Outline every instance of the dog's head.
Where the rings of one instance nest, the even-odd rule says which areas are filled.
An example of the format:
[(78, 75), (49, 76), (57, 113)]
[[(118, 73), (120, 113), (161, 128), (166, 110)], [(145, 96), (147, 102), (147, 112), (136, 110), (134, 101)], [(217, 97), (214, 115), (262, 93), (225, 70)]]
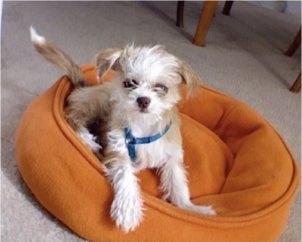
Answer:
[(173, 55), (165, 51), (163, 47), (158, 45), (151, 47), (136, 47), (130, 45), (122, 49), (108, 49), (99, 53), (97, 56), (98, 77), (102, 77), (110, 68), (118, 73), (118, 78), (115, 80), (116, 84), (114, 97), (124, 108), (124, 115), (151, 117), (160, 118), (167, 111), (171, 110), (177, 103), (180, 100), (179, 87), (182, 82), (188, 85), (189, 94), (193, 92), (199, 82), (199, 77), (191, 68), (191, 67)]

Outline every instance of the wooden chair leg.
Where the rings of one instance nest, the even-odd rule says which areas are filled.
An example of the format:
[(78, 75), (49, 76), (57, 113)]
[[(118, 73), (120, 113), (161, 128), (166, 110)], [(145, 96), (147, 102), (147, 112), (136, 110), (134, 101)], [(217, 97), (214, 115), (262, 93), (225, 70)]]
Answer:
[(177, 13), (176, 20), (177, 18), (176, 26), (183, 28), (184, 26), (183, 16), (184, 14), (184, 1), (177, 1)]
[(193, 40), (193, 44), (201, 46), (203, 46), (205, 42), (205, 38), (211, 23), (217, 7), (218, 1), (205, 1), (201, 12), (198, 25), (196, 30), (194, 39)]
[(230, 11), (232, 7), (234, 1), (226, 1), (222, 12), (224, 15), (230, 15)]
[(285, 53), (288, 56), (293, 56), (293, 55), (296, 50), (301, 44), (301, 26), (298, 32), (293, 41)]
[(290, 91), (295, 92), (299, 92), (301, 88), (301, 72), (300, 72), (297, 78), (291, 87), (290, 86)]

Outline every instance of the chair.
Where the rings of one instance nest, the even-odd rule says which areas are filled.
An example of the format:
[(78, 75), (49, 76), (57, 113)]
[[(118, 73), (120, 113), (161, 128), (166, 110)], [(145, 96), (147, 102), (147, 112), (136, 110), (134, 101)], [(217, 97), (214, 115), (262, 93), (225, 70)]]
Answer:
[[(203, 5), (203, 7), (200, 14), (199, 20), (193, 41), (193, 44), (201, 46), (204, 46), (205, 42), (205, 39), (210, 26), (218, 4), (218, 1), (205, 1)], [(183, 19), (184, 5), (184, 1), (178, 1), (177, 4), (177, 18), (176, 24), (179, 28), (184, 26)]]

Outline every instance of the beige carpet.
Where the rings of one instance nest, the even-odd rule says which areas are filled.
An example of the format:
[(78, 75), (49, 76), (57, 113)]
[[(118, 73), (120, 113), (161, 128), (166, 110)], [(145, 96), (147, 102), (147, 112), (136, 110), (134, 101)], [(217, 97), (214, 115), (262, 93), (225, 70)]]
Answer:
[[(83, 241), (59, 222), (39, 205), (23, 182), (17, 169), (14, 156), (13, 137), (20, 118), (26, 107), (32, 100), (49, 87), (62, 73), (44, 61), (34, 52), (29, 39), (29, 26), (34, 25), (39, 32), (55, 42), (73, 57), (79, 63), (91, 63), (99, 48), (118, 47), (133, 41), (138, 44), (163, 44), (171, 52), (189, 62), (203, 79), (204, 83), (247, 103), (268, 119), (284, 138), (300, 163), (301, 151), (301, 95), (287, 91), (301, 69), (300, 48), (291, 59), (283, 54), (300, 26), (301, 16), (282, 13), (243, 2), (235, 2), (231, 16), (227, 17), (220, 13), (224, 3), (220, 2), (216, 16), (207, 37), (206, 47), (201, 48), (191, 44), (201, 8), (203, 2), (186, 2), (185, 13), (185, 29), (175, 28), (176, 2), (4, 2), (2, 18), (1, 49), (1, 101), (2, 105), (1, 140), (1, 199), (2, 205), (1, 238), (3, 242), (34, 241)], [(300, 193), (295, 200), (286, 229), (279, 242), (296, 242), (301, 240), (300, 232), (301, 228), (300, 219)], [(299, 3), (295, 5), (301, 7)]]

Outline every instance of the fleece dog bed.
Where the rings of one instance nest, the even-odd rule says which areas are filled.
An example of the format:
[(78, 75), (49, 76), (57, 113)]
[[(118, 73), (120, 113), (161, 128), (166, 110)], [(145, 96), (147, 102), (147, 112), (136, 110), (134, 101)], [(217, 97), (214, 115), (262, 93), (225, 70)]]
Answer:
[[(298, 187), (299, 176), (297, 165), (283, 140), (263, 118), (244, 104), (232, 98), (205, 87), (200, 87), (197, 96), (190, 100), (183, 100), (179, 105), (182, 121), (181, 132), (182, 132), (191, 198), (195, 204), (212, 205), (217, 210), (218, 216), (209, 217), (182, 210), (160, 199), (159, 180), (154, 170), (147, 170), (138, 174), (146, 208), (143, 223), (134, 231), (126, 234), (119, 230), (109, 216), (109, 210), (113, 197), (111, 188), (104, 175), (99, 161), (81, 142), (64, 119), (64, 102), (71, 89), (71, 85), (66, 77), (62, 77), (47, 91), (31, 103), (24, 114), (16, 133), (16, 156), (21, 175), (37, 199), (46, 209), (80, 236), (91, 241), (174, 241), (235, 242), (276, 241), (284, 229), (288, 216), (290, 207)], [(96, 83), (94, 66), (86, 66), (82, 68), (86, 79), (92, 83)], [(187, 91), (183, 86), (183, 95)], [(110, 72), (106, 78), (111, 79)]]

